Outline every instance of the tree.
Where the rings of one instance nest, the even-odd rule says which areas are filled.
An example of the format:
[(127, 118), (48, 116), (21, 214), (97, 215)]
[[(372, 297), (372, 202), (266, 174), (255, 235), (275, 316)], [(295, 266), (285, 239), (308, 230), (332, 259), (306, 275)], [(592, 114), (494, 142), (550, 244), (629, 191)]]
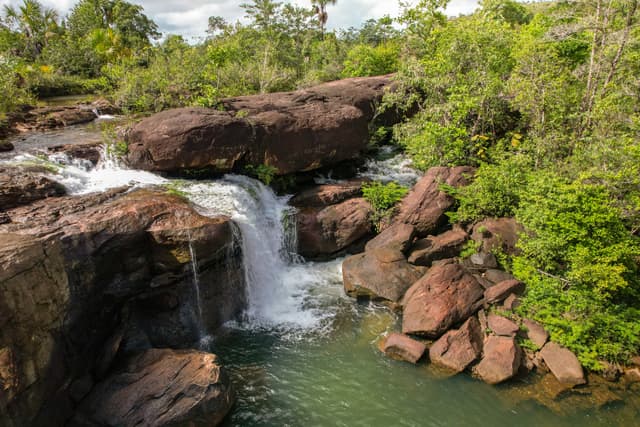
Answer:
[(58, 17), (57, 12), (53, 9), (45, 7), (36, 0), (23, 0), (23, 4), (17, 8), (10, 6), (5, 6), (3, 19), (5, 31), (11, 31), (17, 34), (14, 41), (20, 41), (21, 46), (16, 47), (19, 55), (32, 60), (36, 59), (40, 54), (51, 38), (55, 37), (59, 31)]
[(327, 5), (335, 5), (337, 2), (337, 0), (312, 0), (312, 5), (315, 6), (315, 11), (319, 21), (322, 35), (324, 36), (328, 19), (328, 14), (326, 10)]

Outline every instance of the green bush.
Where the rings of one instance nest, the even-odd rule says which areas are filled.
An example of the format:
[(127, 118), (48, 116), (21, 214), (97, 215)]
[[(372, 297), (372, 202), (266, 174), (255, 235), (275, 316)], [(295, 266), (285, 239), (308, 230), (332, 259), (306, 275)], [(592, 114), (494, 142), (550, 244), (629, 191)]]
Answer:
[(273, 182), (278, 170), (277, 168), (266, 164), (256, 165), (258, 166), (251, 165), (245, 166), (245, 172), (250, 175), (255, 177), (266, 185), (269, 185)]
[(18, 84), (22, 78), (17, 71), (18, 65), (17, 61), (12, 58), (0, 55), (0, 94), (0, 113), (5, 113), (12, 112), (21, 105), (34, 103), (34, 99), (28, 90)]
[(399, 58), (400, 50), (398, 44), (388, 42), (374, 47), (366, 44), (359, 44), (353, 47), (347, 54), (347, 58), (344, 63), (344, 68), (342, 72), (342, 77), (354, 77), (375, 76), (388, 74), (397, 71), (399, 64)]
[(370, 183), (363, 183), (362, 188), (364, 198), (371, 204), (374, 211), (372, 220), (375, 227), (379, 230), (382, 222), (392, 216), (396, 205), (408, 192), (407, 188), (401, 186), (395, 182), (391, 182), (386, 184), (375, 181)]

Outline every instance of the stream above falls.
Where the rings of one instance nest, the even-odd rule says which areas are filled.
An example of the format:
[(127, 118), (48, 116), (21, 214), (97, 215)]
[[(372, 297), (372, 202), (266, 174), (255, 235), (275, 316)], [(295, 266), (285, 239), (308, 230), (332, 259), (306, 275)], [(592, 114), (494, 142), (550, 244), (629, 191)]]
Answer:
[[(27, 162), (47, 165), (53, 178), (64, 184), (71, 194), (84, 194), (127, 185), (132, 187), (162, 185), (184, 194), (204, 216), (229, 215), (237, 224), (241, 234), (244, 257), (244, 272), (248, 285), (249, 308), (243, 321), (227, 325), (205, 342), (208, 350), (219, 355), (231, 374), (238, 400), (233, 411), (225, 422), (226, 426), (526, 426), (632, 426), (640, 419), (640, 401), (637, 390), (628, 392), (624, 401), (601, 408), (589, 407), (587, 395), (585, 409), (575, 405), (573, 401), (556, 400), (549, 409), (531, 398), (542, 391), (532, 378), (501, 386), (489, 386), (464, 374), (448, 378), (427, 364), (413, 365), (388, 359), (376, 348), (381, 335), (399, 329), (397, 316), (384, 306), (371, 303), (359, 303), (345, 296), (342, 286), (341, 259), (325, 262), (306, 262), (295, 254), (295, 230), (288, 219), (293, 213), (286, 196), (279, 196), (260, 182), (243, 176), (228, 175), (218, 180), (204, 181), (171, 180), (152, 173), (127, 169), (108, 156), (96, 167), (86, 162), (71, 160), (60, 155), (38, 156), (37, 151), (46, 147), (55, 139), (55, 144), (65, 144), (84, 139), (86, 134), (96, 139), (96, 129), (75, 127), (48, 134), (38, 134), (36, 143), (14, 155), (12, 162)], [(418, 177), (404, 157), (389, 151), (379, 160), (369, 162), (363, 175), (375, 179), (386, 176), (410, 186)]]

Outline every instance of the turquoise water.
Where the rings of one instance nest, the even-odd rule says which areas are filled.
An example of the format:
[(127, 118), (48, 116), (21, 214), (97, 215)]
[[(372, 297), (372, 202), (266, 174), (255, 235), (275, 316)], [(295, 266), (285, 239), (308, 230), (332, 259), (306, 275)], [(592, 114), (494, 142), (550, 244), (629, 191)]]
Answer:
[(475, 380), (465, 374), (447, 378), (426, 364), (416, 366), (386, 358), (377, 348), (377, 341), (384, 332), (398, 329), (396, 316), (384, 307), (358, 303), (340, 296), (339, 282), (313, 290), (309, 298), (314, 301), (316, 310), (323, 307), (332, 314), (321, 326), (312, 330), (300, 330), (284, 328), (257, 329), (229, 328), (216, 338), (212, 350), (218, 354), (229, 369), (238, 395), (238, 402), (224, 426), (496, 426), (550, 427), (579, 426), (627, 426), (640, 425), (640, 410), (637, 399), (628, 401), (626, 405), (604, 409), (576, 410), (568, 401), (562, 409), (569, 415), (560, 415), (533, 401), (516, 397), (524, 394), (512, 386), (490, 386)]

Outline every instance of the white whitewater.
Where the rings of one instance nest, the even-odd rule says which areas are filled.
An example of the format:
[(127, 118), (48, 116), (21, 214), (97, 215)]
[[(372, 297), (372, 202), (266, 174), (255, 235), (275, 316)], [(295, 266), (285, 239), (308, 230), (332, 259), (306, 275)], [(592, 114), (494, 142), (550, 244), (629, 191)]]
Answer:
[(406, 155), (402, 153), (394, 153), (394, 148), (391, 146), (385, 146), (380, 149), (381, 154), (384, 158), (383, 160), (369, 159), (365, 164), (365, 171), (359, 175), (363, 177), (369, 178), (375, 181), (380, 181), (385, 183), (394, 181), (403, 186), (408, 187), (412, 187), (417, 181), (421, 177), (421, 173), (415, 169), (411, 167), (412, 163), (410, 158)]

